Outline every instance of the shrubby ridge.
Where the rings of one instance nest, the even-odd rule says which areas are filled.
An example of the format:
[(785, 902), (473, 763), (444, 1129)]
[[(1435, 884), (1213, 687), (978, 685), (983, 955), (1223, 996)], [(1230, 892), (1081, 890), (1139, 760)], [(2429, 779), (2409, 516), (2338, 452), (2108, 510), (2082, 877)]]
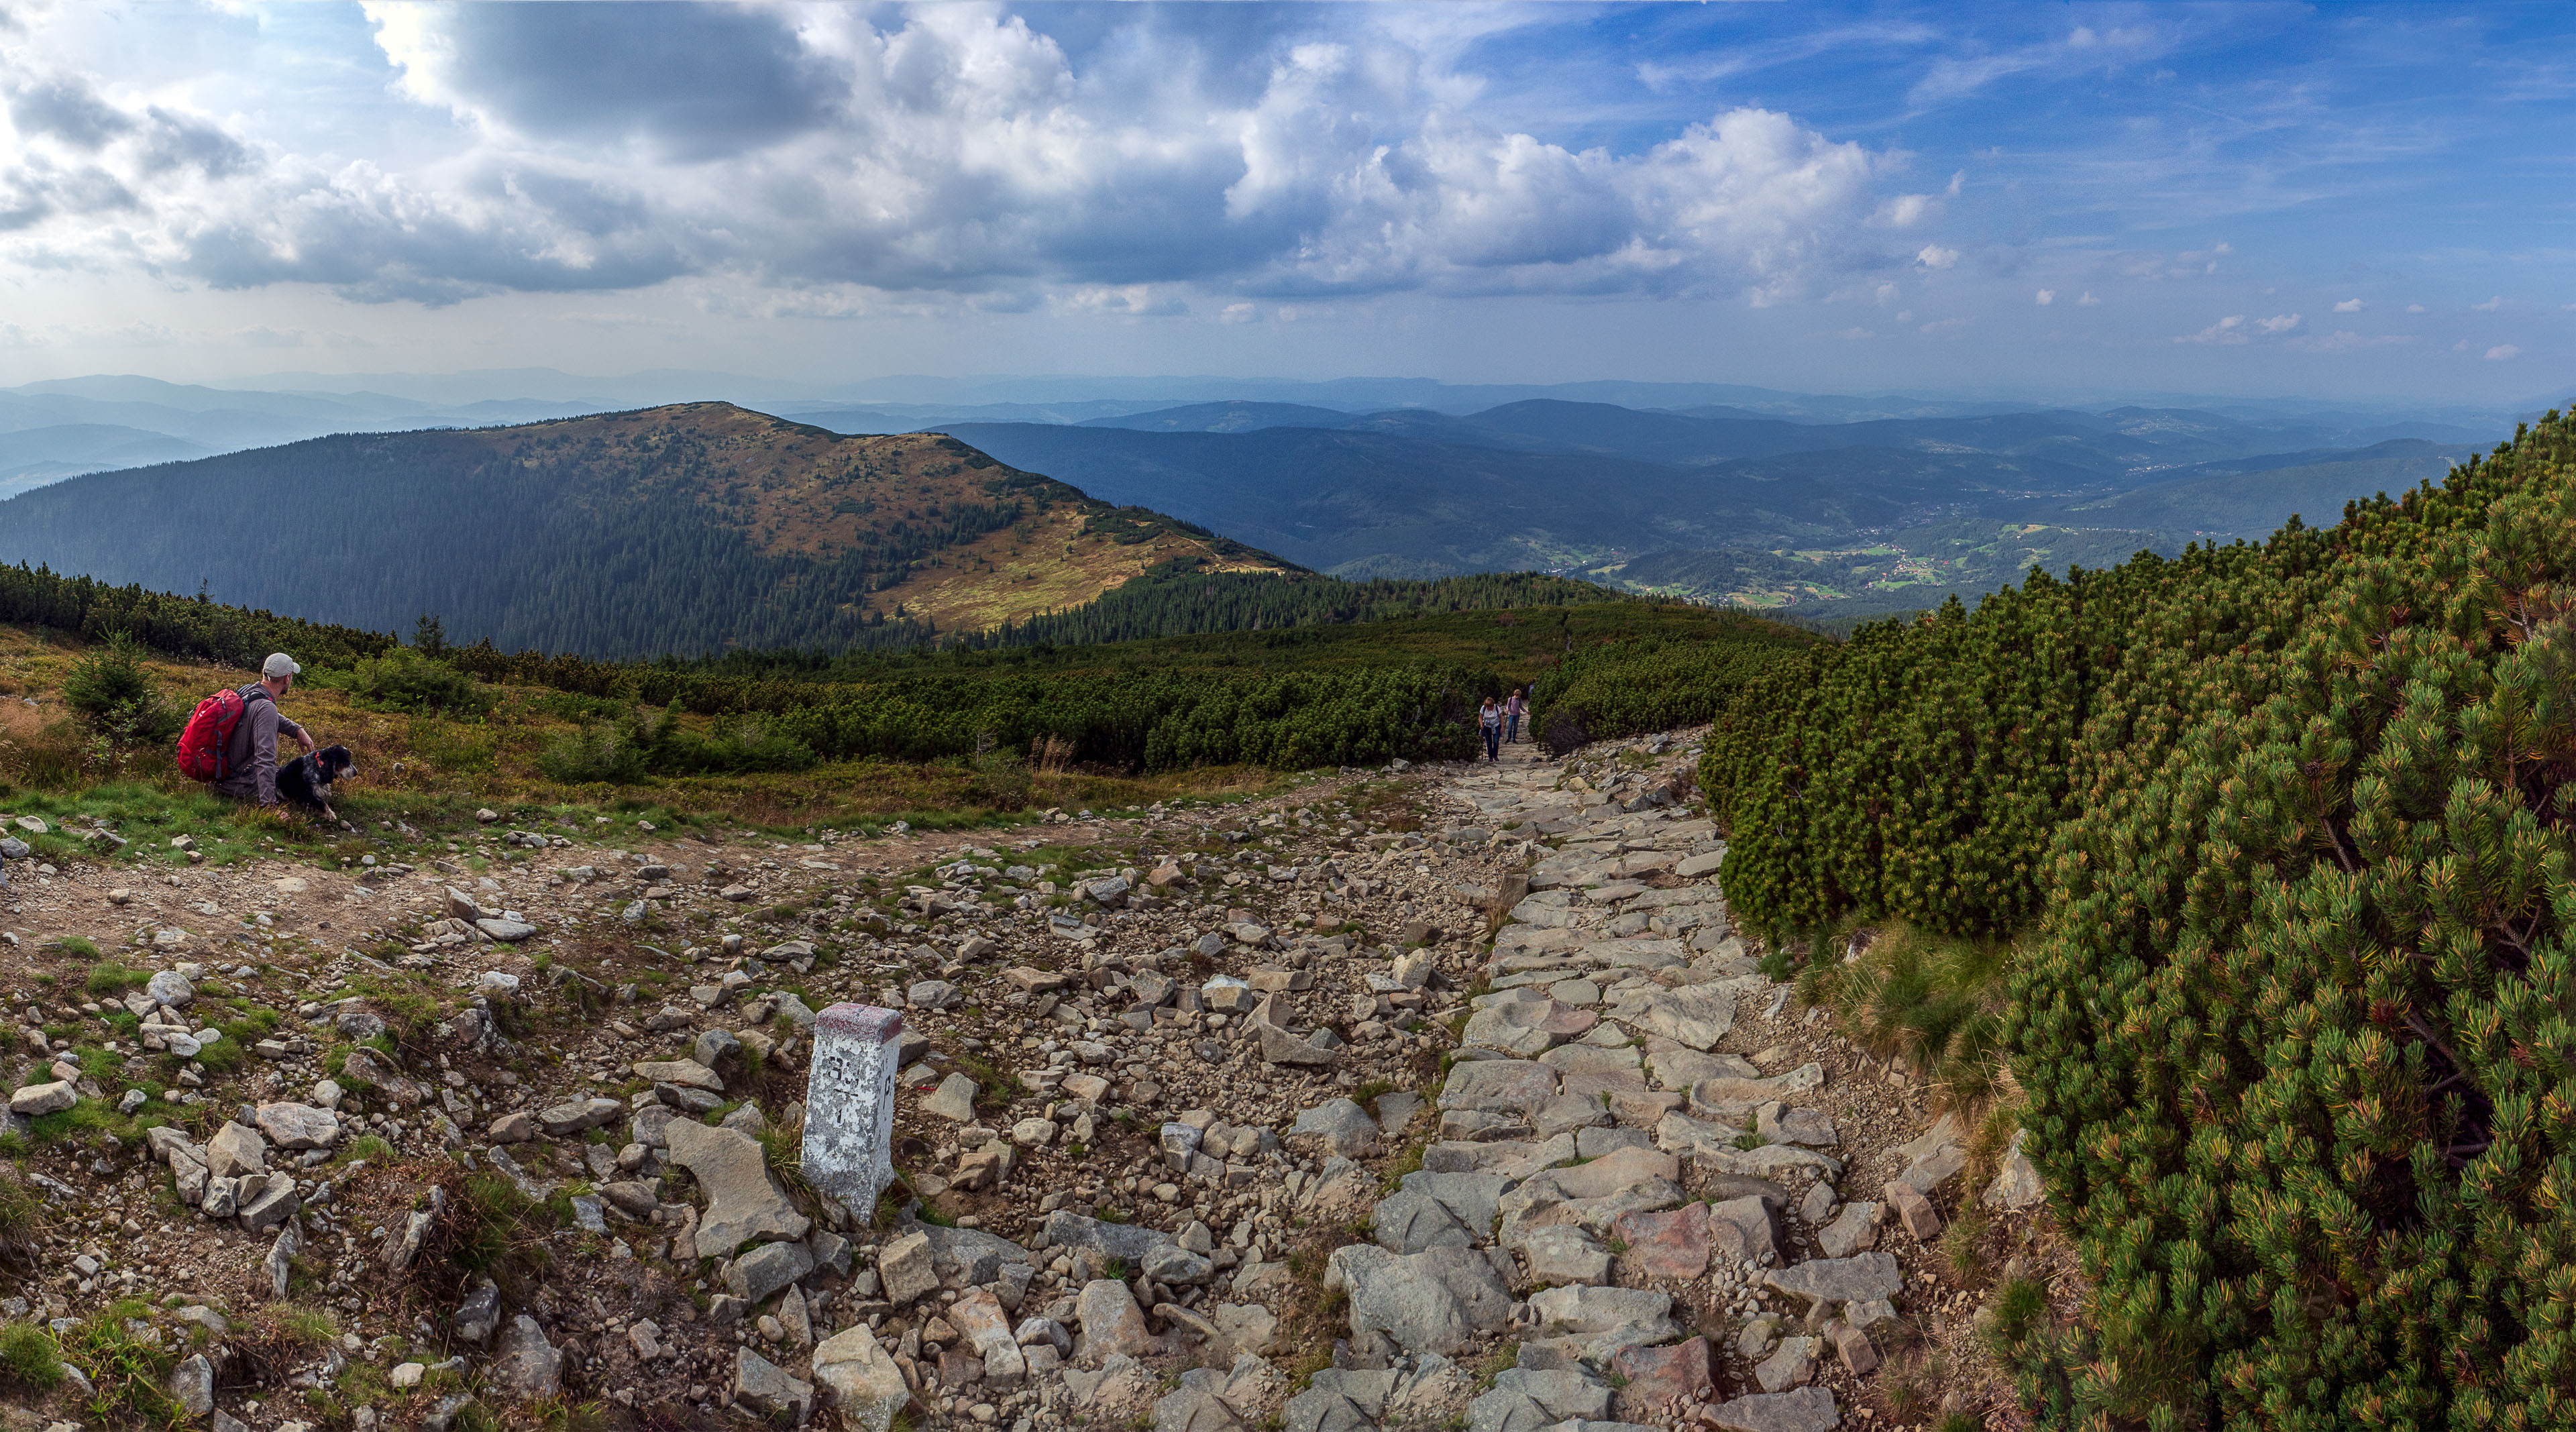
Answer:
[(2557, 412), (2436, 486), (2349, 506), (2339, 525), (2047, 578), (1914, 621), (1864, 627), (1848, 644), (1776, 653), (1720, 703), (1700, 779), (1731, 838), (1723, 888), (1745, 925), (1792, 936), (1854, 917), (2028, 940), (2006, 1028), (2029, 1146), (2098, 1281), (2086, 1336), (2031, 1358), (2029, 1391), (2064, 1417), (2143, 1416), (2153, 1426), (2553, 1426), (2569, 1421), (2576, 1118), (2568, 1017), (2576, 1002), (2566, 783), (2576, 764), (2576, 644), (2568, 582), (2576, 562), (2576, 427)]

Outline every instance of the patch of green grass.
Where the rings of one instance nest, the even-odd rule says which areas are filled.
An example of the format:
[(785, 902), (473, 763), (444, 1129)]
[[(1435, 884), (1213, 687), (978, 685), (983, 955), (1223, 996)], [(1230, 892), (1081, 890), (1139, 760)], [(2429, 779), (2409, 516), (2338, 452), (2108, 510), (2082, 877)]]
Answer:
[(96, 1143), (101, 1135), (111, 1135), (129, 1144), (140, 1138), (145, 1129), (170, 1122), (167, 1117), (155, 1113), (131, 1117), (119, 1113), (114, 1105), (102, 1099), (83, 1098), (71, 1108), (34, 1118), (30, 1124), (29, 1141), (39, 1147), (79, 1140)]
[(1971, 1202), (1960, 1208), (1941, 1235), (1940, 1247), (1954, 1274), (1964, 1279), (1974, 1276), (1979, 1266), (1979, 1245), (1988, 1229), (1988, 1219), (1983, 1210)]
[(326, 1310), (308, 1305), (293, 1303), (279, 1303), (268, 1309), (269, 1321), (282, 1334), (303, 1347), (317, 1347), (337, 1339), (341, 1333), (334, 1316)]
[(142, 1300), (128, 1298), (111, 1303), (71, 1329), (60, 1348), (68, 1361), (79, 1367), (97, 1391), (87, 1410), (113, 1425), (177, 1426), (185, 1419), (165, 1390), (168, 1371), (177, 1359), (167, 1342), (157, 1347), (128, 1329), (128, 1322), (149, 1320), (152, 1308)]
[(333, 1161), (343, 1164), (360, 1160), (380, 1162), (393, 1158), (396, 1151), (388, 1141), (379, 1136), (369, 1134), (348, 1141), (341, 1146)]
[(518, 1297), (541, 1275), (550, 1261), (545, 1239), (564, 1222), (559, 1211), (525, 1196), (510, 1180), (496, 1173), (473, 1173), (448, 1186), (448, 1206), (441, 1219), (450, 1261), (465, 1272), (491, 1277), (509, 1296)]
[[(148, 983), (150, 972), (133, 968), (113, 959), (101, 959), (89, 969), (83, 988), (92, 995), (104, 999), (110, 999)], [(68, 936), (63, 943), (68, 950), (73, 941), (91, 946), (89, 953), (95, 957), (97, 948), (87, 940)]]
[(27, 1321), (12, 1321), (0, 1327), (0, 1378), (15, 1386), (38, 1391), (48, 1390), (60, 1384), (65, 1374), (59, 1348), (45, 1329)]

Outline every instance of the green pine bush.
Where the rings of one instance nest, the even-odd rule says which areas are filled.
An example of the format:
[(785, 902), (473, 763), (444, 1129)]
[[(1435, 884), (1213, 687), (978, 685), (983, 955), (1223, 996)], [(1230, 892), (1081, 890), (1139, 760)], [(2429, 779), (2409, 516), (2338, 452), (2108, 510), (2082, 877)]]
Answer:
[(1700, 775), (1731, 844), (1721, 878), (1732, 906), (1754, 928), (1804, 932), (1853, 918), (1898, 920), (1938, 934), (2024, 936), (2000, 1033), (2027, 1099), (2028, 1148), (2081, 1247), (2093, 1290), (2079, 1330), (2017, 1342), (2013, 1364), (2037, 1410), (2063, 1424), (2297, 1429), (2576, 1426), (2576, 784), (2576, 427), (2557, 413), (2439, 485), (2350, 505), (2338, 525), (2047, 578), (1908, 622), (1881, 623), (1750, 682), (1712, 734)]

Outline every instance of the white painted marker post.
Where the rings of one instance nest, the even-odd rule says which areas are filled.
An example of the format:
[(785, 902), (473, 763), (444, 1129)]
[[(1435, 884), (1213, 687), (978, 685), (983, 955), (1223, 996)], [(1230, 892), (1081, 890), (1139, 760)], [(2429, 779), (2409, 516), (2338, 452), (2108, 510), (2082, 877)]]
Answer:
[(822, 1010), (815, 1020), (802, 1155), (804, 1177), (863, 1223), (873, 1217), (878, 1196), (895, 1176), (890, 1159), (903, 1018), (898, 1011), (851, 1003), (836, 1003)]

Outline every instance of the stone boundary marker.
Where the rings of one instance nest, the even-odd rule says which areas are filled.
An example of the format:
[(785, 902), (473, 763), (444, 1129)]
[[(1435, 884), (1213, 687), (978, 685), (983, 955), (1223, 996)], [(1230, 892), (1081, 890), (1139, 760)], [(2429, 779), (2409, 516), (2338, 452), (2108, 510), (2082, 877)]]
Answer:
[(801, 1165), (806, 1179), (863, 1221), (872, 1217), (878, 1196), (893, 1179), (891, 1151), (903, 1018), (896, 1010), (845, 1002), (830, 1005), (816, 1016), (808, 1085)]

